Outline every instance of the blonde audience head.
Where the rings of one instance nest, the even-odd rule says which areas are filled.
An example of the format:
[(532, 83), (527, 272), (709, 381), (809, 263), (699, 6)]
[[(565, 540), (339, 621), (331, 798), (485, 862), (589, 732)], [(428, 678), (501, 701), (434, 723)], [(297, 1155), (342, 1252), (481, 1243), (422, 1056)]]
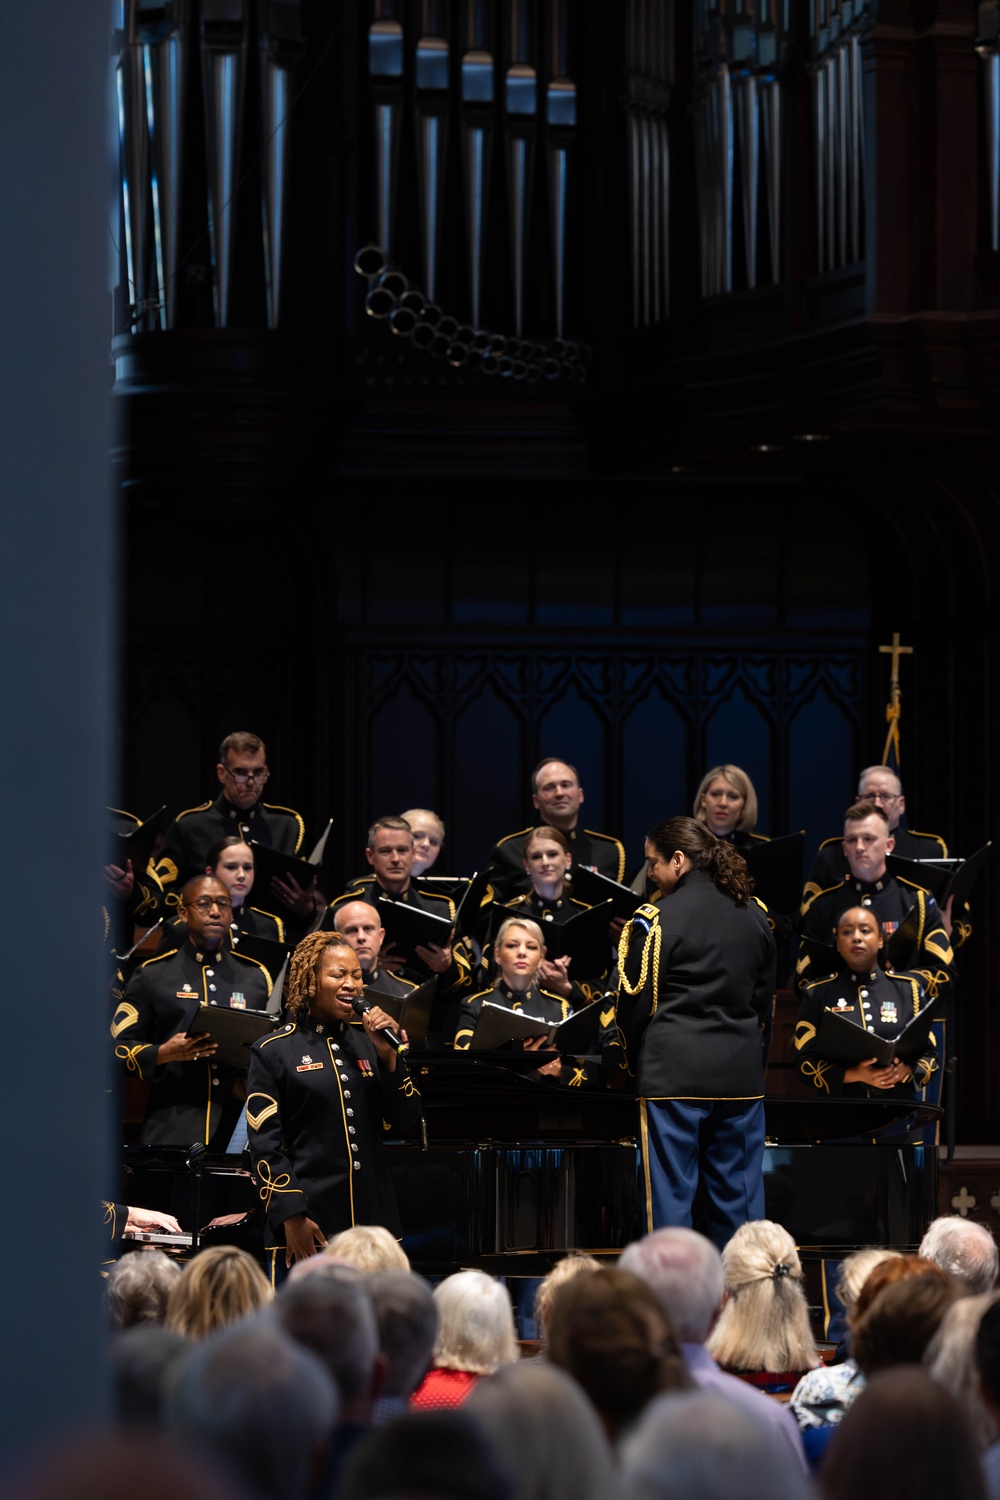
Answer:
[(410, 1271), (410, 1262), (402, 1247), (389, 1230), (379, 1225), (355, 1225), (338, 1233), (328, 1243), (323, 1253), (332, 1256), (366, 1274), (379, 1271)]
[(232, 1246), (215, 1246), (203, 1250), (189, 1263), (171, 1290), (166, 1311), (165, 1326), (194, 1339), (199, 1339), (212, 1332), (235, 1323), (259, 1310), (272, 1300), (273, 1291), (258, 1263), (247, 1252)]

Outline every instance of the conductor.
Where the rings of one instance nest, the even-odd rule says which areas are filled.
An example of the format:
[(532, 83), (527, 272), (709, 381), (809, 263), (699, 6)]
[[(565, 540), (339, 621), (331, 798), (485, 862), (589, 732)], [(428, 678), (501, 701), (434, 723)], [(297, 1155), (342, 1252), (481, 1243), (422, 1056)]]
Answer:
[(707, 1208), (709, 1236), (720, 1250), (743, 1222), (764, 1217), (764, 1034), (771, 1014), (775, 981), (775, 945), (763, 906), (753, 898), (743, 856), (691, 817), (676, 817), (652, 829), (644, 842), (650, 881), (660, 890), (659, 900), (640, 907), (621, 936), (617, 1025), (639, 1099), (648, 1232), (663, 1226), (692, 1226), (692, 1209), (700, 1180)]

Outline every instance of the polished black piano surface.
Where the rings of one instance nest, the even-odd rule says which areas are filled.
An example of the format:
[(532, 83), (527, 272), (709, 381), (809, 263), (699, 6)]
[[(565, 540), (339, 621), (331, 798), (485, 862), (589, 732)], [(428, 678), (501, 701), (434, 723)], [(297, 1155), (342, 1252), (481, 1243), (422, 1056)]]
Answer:
[[(541, 1056), (415, 1054), (411, 1061), (424, 1101), (422, 1125), (405, 1138), (385, 1140), (404, 1228), (404, 1245), (416, 1269), (436, 1278), (460, 1267), (480, 1266), (496, 1274), (540, 1276), (569, 1249), (610, 1256), (646, 1230), (645, 1199), (640, 1165), (636, 1100), (628, 1093), (565, 1086), (533, 1075)], [(806, 1256), (839, 1258), (862, 1244), (914, 1248), (937, 1209), (937, 1150), (901, 1135), (905, 1126), (924, 1125), (940, 1114), (929, 1106), (910, 1108), (893, 1101), (766, 1099), (767, 1143), (765, 1162), (766, 1214), (786, 1226)], [(154, 1203), (155, 1181), (175, 1177), (170, 1202), (178, 1206), (190, 1192), (185, 1149), (132, 1150), (125, 1154), (132, 1181), (126, 1201)], [(238, 1157), (205, 1155), (203, 1198), (219, 1213), (245, 1206), (260, 1220), (259, 1198), (252, 1178), (232, 1175), (251, 1164)], [(217, 1205), (214, 1182), (226, 1200)]]
[[(500, 1274), (543, 1270), (570, 1249), (612, 1254), (646, 1230), (644, 1191), (639, 1157), (637, 1105), (630, 1094), (567, 1087), (512, 1071), (498, 1055), (488, 1060), (447, 1055), (413, 1061), (425, 1109), (421, 1137), (387, 1142), (408, 1253), (417, 1267), (438, 1274), (461, 1265), (480, 1265)], [(936, 1210), (937, 1150), (918, 1142), (882, 1139), (906, 1125), (925, 1124), (939, 1113), (922, 1105), (917, 1112), (895, 1101), (781, 1099), (765, 1100), (768, 1145), (764, 1163), (767, 1215), (784, 1224), (803, 1249), (838, 1258), (861, 1245), (915, 1246)]]

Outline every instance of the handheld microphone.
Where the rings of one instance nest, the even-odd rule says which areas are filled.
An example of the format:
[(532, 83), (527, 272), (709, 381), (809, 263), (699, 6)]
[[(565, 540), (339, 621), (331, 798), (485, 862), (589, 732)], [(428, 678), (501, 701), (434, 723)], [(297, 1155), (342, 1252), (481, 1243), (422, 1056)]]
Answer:
[[(383, 1028), (378, 1033), (398, 1055), (403, 1056), (408, 1050), (408, 1043), (404, 1041), (390, 1028)], [(373, 1008), (366, 999), (359, 996), (351, 1000), (352, 1009), (361, 1018)]]

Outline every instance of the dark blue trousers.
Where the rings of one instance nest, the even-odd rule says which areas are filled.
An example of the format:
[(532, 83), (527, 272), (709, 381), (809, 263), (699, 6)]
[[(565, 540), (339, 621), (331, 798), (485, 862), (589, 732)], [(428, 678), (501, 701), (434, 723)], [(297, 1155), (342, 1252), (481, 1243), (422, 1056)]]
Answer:
[(647, 1232), (662, 1227), (692, 1227), (692, 1208), (700, 1179), (709, 1219), (709, 1236), (720, 1251), (741, 1224), (764, 1217), (763, 1163), (765, 1139), (763, 1100), (644, 1100), (640, 1100), (642, 1153), (646, 1192)]

